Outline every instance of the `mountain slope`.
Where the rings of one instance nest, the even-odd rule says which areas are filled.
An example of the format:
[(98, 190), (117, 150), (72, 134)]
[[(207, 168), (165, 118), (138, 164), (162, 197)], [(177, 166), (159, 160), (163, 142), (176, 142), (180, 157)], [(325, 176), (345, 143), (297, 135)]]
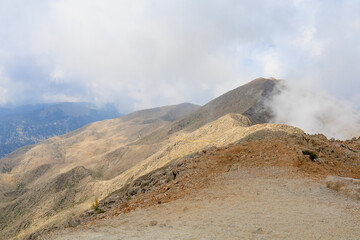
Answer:
[(276, 84), (280, 81), (273, 79), (258, 78), (246, 84), (228, 92), (216, 98), (192, 113), (176, 121), (170, 125), (165, 126), (152, 133), (149, 135), (139, 139), (139, 143), (161, 142), (162, 141), (172, 134), (182, 130), (189, 131), (193, 131), (206, 124), (230, 113), (236, 113), (241, 114), (249, 118), (251, 124), (267, 123), (271, 118), (271, 111), (265, 102), (274, 94), (277, 94)]
[[(266, 124), (251, 126), (245, 126), (248, 120), (240, 115), (228, 115), (208, 124), (191, 133), (180, 133), (171, 137), (163, 143), (152, 145), (126, 145), (120, 148), (123, 152), (116, 150), (87, 159), (77, 158), (77, 162), (67, 159), (62, 163), (58, 163), (51, 168), (35, 181), (12, 192), (13, 196), (9, 192), (3, 193), (9, 203), (3, 206), (0, 216), (12, 216), (13, 222), (3, 222), (11, 225), (4, 229), (4, 233), (10, 231), (17, 231), (32, 232), (47, 225), (64, 221), (65, 216), (72, 214), (78, 214), (87, 209), (95, 197), (103, 198), (123, 186), (128, 182), (163, 166), (172, 161), (185, 156), (195, 154), (203, 149), (214, 147), (221, 147), (260, 132), (281, 132), (295, 134), (302, 134), (301, 130), (289, 126), (272, 124)], [(39, 168), (35, 168), (33, 159), (24, 159), (10, 174), (25, 172), (24, 165), (37, 169), (44, 166), (44, 162), (38, 164)], [(118, 172), (109, 175), (108, 171), (116, 168)], [(98, 168), (103, 169), (105, 178), (98, 172)], [(33, 151), (29, 156), (36, 157)], [(108, 163), (111, 168), (106, 168)], [(9, 201), (12, 196), (13, 200)], [(54, 193), (53, 189), (57, 189)]]
[[(0, 237), (17, 235), (20, 237), (47, 226), (57, 225), (65, 220), (69, 215), (76, 215), (88, 209), (95, 197), (102, 199), (131, 182), (135, 179), (183, 157), (196, 155), (208, 149), (225, 147), (231, 144), (257, 135), (278, 133), (289, 134), (294, 134), (301, 137), (305, 134), (299, 129), (287, 125), (269, 124), (251, 124), (258, 119), (266, 120), (264, 102), (273, 92), (276, 81), (265, 79), (258, 79), (214, 100), (203, 107), (189, 104), (183, 104), (139, 111), (117, 119), (107, 120), (91, 124), (65, 135), (52, 138), (38, 144), (22, 148), (8, 155), (0, 161), (0, 169), (4, 169), (0, 176)], [(252, 120), (240, 114), (247, 114)], [(16, 209), (10, 213), (8, 209)]]
[(22, 106), (10, 109), (4, 108), (0, 109), (0, 158), (13, 151), (23, 146), (36, 143), (57, 135), (61, 135), (67, 133), (83, 126), (89, 123), (106, 119), (116, 118), (121, 116), (113, 106), (108, 106), (101, 108), (96, 108), (94, 105), (86, 103), (59, 103), (55, 104), (43, 104)]
[(278, 81), (272, 79), (258, 78), (242, 86), (228, 92), (216, 98), (205, 105), (198, 110), (173, 124), (173, 130), (184, 129), (193, 130), (209, 122), (211, 122), (229, 113), (236, 113), (241, 114), (249, 118), (252, 124), (265, 123), (269, 121), (270, 115), (269, 110), (264, 106), (264, 102), (273, 94), (275, 86)]
[[(94, 197), (102, 198), (125, 185), (129, 181), (156, 169), (178, 158), (196, 153), (204, 149), (216, 146), (225, 146), (256, 132), (267, 131), (278, 131), (302, 134), (301, 130), (283, 125), (276, 125), (272, 124), (251, 126), (251, 120), (245, 116), (231, 113), (245, 113), (253, 109), (258, 109), (252, 114), (247, 114), (256, 122), (255, 116), (260, 117), (264, 116), (262, 105), (266, 98), (273, 90), (276, 81), (265, 79), (256, 79), (250, 83), (221, 96), (202, 107), (189, 104), (183, 104), (139, 111), (120, 118), (93, 123), (68, 134), (52, 138), (35, 145), (23, 147), (0, 160), (0, 168), (3, 172), (0, 176), (0, 208), (0, 227), (3, 235), (25, 234), (47, 225), (63, 221), (66, 215), (79, 213), (87, 209)], [(7, 209), (17, 209), (10, 213)], [(54, 188), (58, 191), (49, 191)], [(6, 218), (7, 214), (13, 217)]]
[[(360, 154), (349, 149), (360, 149), (360, 138), (344, 142), (338, 141), (330, 141), (321, 135), (291, 134), (285, 132), (268, 130), (257, 132), (240, 141), (222, 148), (208, 149), (190, 157), (182, 158), (137, 179), (116, 191), (100, 202), (99, 206), (106, 213), (98, 213), (90, 209), (77, 218), (70, 218), (60, 232), (49, 229), (42, 232), (46, 239), (68, 240), (73, 239), (173, 239), (264, 239), (306, 239), (310, 238), (327, 239), (357, 239), (360, 233), (359, 218), (360, 201), (348, 198), (325, 187), (324, 178), (328, 175), (339, 175), (360, 178)], [(302, 153), (303, 149), (309, 149), (317, 153), (322, 158), (315, 162)], [(32, 235), (31, 239), (41, 239), (40, 232)]]
[(0, 177), (0, 220), (1, 238), (13, 235), (31, 227), (35, 228), (44, 223), (58, 222), (65, 215), (83, 208), (87, 206), (93, 197), (102, 194), (107, 189), (92, 189), (97, 182), (104, 183), (125, 171), (152, 154), (163, 145), (158, 144), (140, 145), (132, 145), (142, 134), (146, 134), (162, 126), (170, 123), (180, 117), (196, 110), (198, 106), (190, 104), (181, 104), (174, 106), (170, 106), (137, 112), (121, 118), (102, 121), (88, 125), (68, 134), (51, 138), (38, 144), (23, 147), (0, 160), (0, 169), (4, 170)]

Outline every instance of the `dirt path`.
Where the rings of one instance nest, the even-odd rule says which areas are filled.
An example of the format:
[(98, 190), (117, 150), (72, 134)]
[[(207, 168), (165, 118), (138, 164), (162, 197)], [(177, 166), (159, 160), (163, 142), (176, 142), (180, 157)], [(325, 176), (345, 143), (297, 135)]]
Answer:
[(90, 240), (106, 239), (110, 240), (133, 239), (271, 239), (359, 239), (360, 233), (360, 201), (350, 199), (326, 188), (324, 183), (302, 177), (284, 168), (266, 167), (267, 168), (249, 168), (233, 169), (216, 177), (215, 181), (211, 186), (192, 193), (184, 198), (174, 201), (145, 208), (140, 208), (127, 214), (122, 214), (113, 218), (99, 221), (92, 226), (81, 229), (68, 229), (55, 233), (47, 239), (66, 240), (82, 239)]

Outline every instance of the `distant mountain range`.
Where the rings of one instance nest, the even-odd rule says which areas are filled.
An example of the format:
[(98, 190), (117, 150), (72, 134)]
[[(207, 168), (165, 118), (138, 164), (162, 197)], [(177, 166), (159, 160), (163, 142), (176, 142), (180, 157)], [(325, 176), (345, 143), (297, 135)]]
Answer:
[(108, 119), (120, 117), (121, 115), (113, 105), (108, 105), (99, 109), (95, 105), (88, 103), (77, 103), (67, 102), (65, 103), (45, 104), (27, 105), (11, 108), (0, 108), (0, 158), (4, 157), (7, 154), (23, 146), (40, 142), (51, 137), (65, 134), (92, 122)]

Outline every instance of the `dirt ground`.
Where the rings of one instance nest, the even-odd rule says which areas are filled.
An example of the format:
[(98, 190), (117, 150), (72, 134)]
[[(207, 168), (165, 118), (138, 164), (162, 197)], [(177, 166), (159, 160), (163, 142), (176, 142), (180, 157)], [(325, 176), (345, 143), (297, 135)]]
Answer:
[(322, 182), (291, 176), (286, 170), (279, 168), (256, 168), (246, 169), (234, 170), (217, 177), (215, 183), (207, 188), (178, 200), (145, 208), (139, 208), (132, 212), (97, 222), (91, 226), (76, 230), (68, 229), (55, 234), (48, 239), (65, 240), (84, 239), (88, 240), (103, 239), (115, 240), (126, 239), (338, 239), (359, 239), (360, 233), (360, 202), (346, 197), (326, 188)]
[[(348, 162), (339, 157), (337, 152), (349, 150), (334, 143), (325, 143), (320, 139), (314, 138), (302, 143), (296, 138), (277, 138), (258, 141), (251, 141), (227, 148), (205, 153), (199, 157), (189, 160), (184, 171), (173, 181), (154, 188), (147, 192), (138, 195), (124, 204), (107, 212), (94, 221), (74, 228), (69, 228), (51, 233), (42, 237), (54, 240), (97, 239), (241, 239), (360, 239), (360, 201), (352, 199), (327, 188), (324, 179), (327, 175), (340, 175), (358, 177), (359, 169), (355, 165), (357, 156), (348, 154), (348, 159), (355, 159)], [(320, 162), (313, 162), (300, 151), (312, 147), (312, 150), (322, 149), (318, 153), (322, 158)]]

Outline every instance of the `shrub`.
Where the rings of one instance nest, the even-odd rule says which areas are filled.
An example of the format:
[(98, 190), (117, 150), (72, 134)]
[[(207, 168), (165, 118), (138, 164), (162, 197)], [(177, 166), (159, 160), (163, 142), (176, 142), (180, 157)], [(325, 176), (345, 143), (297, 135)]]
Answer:
[(305, 155), (309, 155), (311, 160), (313, 161), (314, 160), (318, 158), (318, 155), (314, 152), (307, 150), (305, 150), (301, 152)]
[(103, 210), (100, 208), (99, 207), (99, 202), (98, 198), (95, 198), (94, 202), (92, 203), (92, 207), (95, 212), (99, 213), (103, 213), (105, 211)]

